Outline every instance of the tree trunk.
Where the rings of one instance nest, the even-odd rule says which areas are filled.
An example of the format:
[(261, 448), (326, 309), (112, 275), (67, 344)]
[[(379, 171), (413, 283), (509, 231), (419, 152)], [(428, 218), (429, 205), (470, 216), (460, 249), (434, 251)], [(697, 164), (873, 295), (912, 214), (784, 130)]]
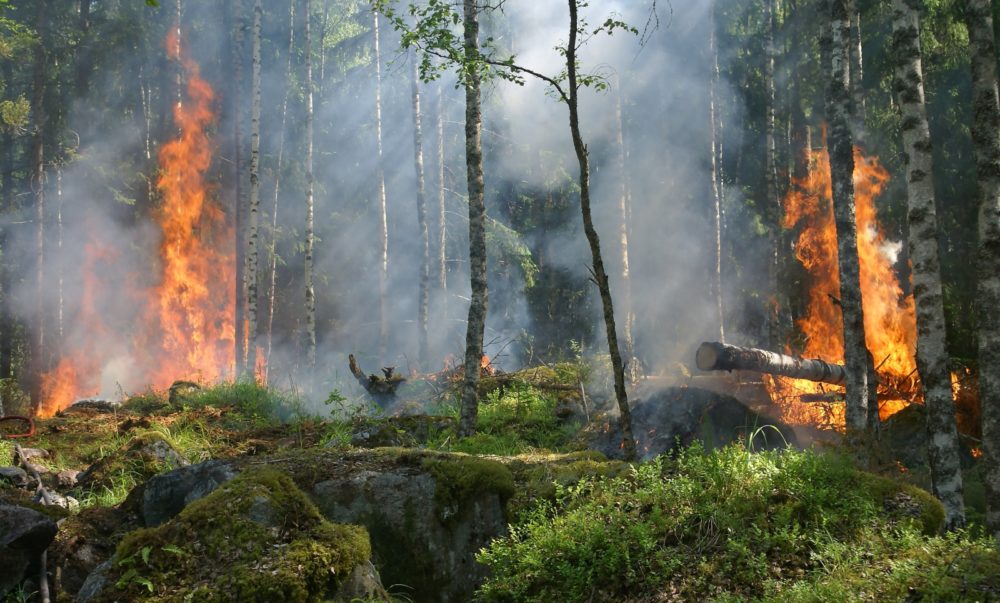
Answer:
[(850, 23), (849, 39), (848, 43), (850, 78), (850, 88), (853, 106), (852, 119), (853, 134), (858, 145), (864, 145), (867, 141), (865, 121), (865, 96), (863, 82), (863, 64), (860, 9), (858, 5), (860, 0), (848, 0), (848, 12)]
[(965, 526), (962, 476), (959, 463), (959, 446), (946, 345), (947, 341), (940, 270), (930, 131), (926, 115), (921, 58), (918, 5), (910, 4), (915, 0), (893, 0), (893, 51), (895, 66), (895, 89), (903, 117), (902, 128), (907, 170), (909, 249), (917, 319), (917, 360), (927, 413), (928, 449), (934, 491), (945, 507), (947, 529)]
[(711, 11), (709, 49), (713, 65), (709, 86), (709, 128), (711, 195), (712, 199), (711, 214), (713, 233), (713, 261), (710, 290), (715, 312), (715, 319), (718, 330), (717, 335), (720, 341), (725, 342), (724, 313), (722, 286), (722, 203), (717, 171), (717, 145), (716, 114), (718, 110), (716, 101), (718, 81), (718, 59), (715, 20), (715, 2), (713, 1)]
[(861, 300), (853, 176), (854, 165), (852, 140), (850, 127), (851, 101), (849, 92), (847, 44), (849, 28), (846, 0), (830, 0), (830, 62), (829, 81), (826, 98), (826, 115), (829, 122), (828, 146), (830, 159), (833, 201), (838, 247), (838, 262), (840, 277), (840, 302), (843, 318), (845, 365), (847, 370), (846, 393), (846, 425), (848, 438), (860, 443), (866, 431), (869, 403), (874, 404), (868, 394), (868, 352), (865, 339), (863, 310)]
[(259, 177), (261, 90), (261, 49), (262, 7), (261, 0), (255, 0), (253, 11), (253, 29), (252, 52), (250, 177), (246, 275), (247, 289), (247, 358), (245, 373), (250, 379), (256, 379), (258, 316), (258, 233), (260, 196)]
[(772, 216), (769, 226), (768, 291), (769, 300), (768, 339), (771, 347), (777, 348), (783, 345), (785, 338), (781, 328), (780, 314), (786, 310), (779, 293), (780, 286), (779, 281), (782, 236), (781, 201), (778, 190), (775, 105), (776, 99), (774, 72), (775, 66), (775, 45), (774, 36), (776, 25), (776, 0), (767, 0), (766, 12), (764, 74), (765, 86), (765, 188), (767, 213)]
[(629, 259), (629, 244), (630, 218), (629, 195), (624, 138), (624, 122), (622, 108), (622, 94), (620, 80), (616, 75), (614, 79), (615, 106), (614, 125), (613, 123), (616, 149), (616, 166), (618, 173), (618, 229), (621, 264), (621, 272), (625, 323), (623, 335), (630, 381), (637, 382), (641, 373), (638, 358), (636, 357), (633, 330), (635, 317), (632, 304), (632, 288)]
[(582, 218), (592, 257), (593, 272), (601, 297), (607, 339), (612, 365), (616, 397), (620, 414), (620, 421), (623, 437), (623, 450), (626, 460), (634, 460), (636, 456), (636, 446), (632, 431), (631, 416), (625, 386), (623, 363), (619, 349), (612, 298), (607, 274), (604, 267), (598, 234), (593, 223), (590, 205), (588, 152), (580, 132), (578, 109), (578, 90), (576, 52), (578, 29), (577, 0), (568, 0), (570, 15), (569, 38), (566, 49), (566, 55), (569, 119), (574, 148), (580, 169), (579, 180)]
[(243, 57), (243, 0), (230, 0), (233, 35), (231, 58), (234, 78), (233, 83), (231, 102), (233, 125), (233, 163), (235, 254), (235, 314), (234, 318), (235, 332), (235, 359), (234, 376), (240, 379), (246, 372), (246, 286), (246, 224), (242, 182), (243, 174), (243, 147), (242, 112), (244, 92)]
[(316, 312), (313, 264), (314, 242), (314, 184), (313, 161), (313, 84), (312, 65), (311, 12), (312, 0), (305, 0), (304, 19), (304, 35), (306, 82), (306, 210), (304, 262), (305, 274), (304, 281), (305, 293), (306, 335), (307, 343), (306, 358), (310, 376), (316, 365)]
[(475, 432), (478, 413), (478, 385), (481, 367), (485, 323), (488, 306), (488, 292), (485, 229), (484, 177), (483, 173), (480, 74), (475, 63), (479, 56), (479, 38), (478, 8), (475, 0), (463, 0), (464, 30), (464, 53), (466, 65), (473, 63), (473, 67), (467, 67), (463, 79), (466, 96), (465, 135), (467, 178), (469, 213), (469, 237), (470, 249), (469, 266), (471, 289), (471, 298), (468, 314), (459, 436), (469, 436)]
[(846, 380), (846, 370), (844, 366), (817, 359), (803, 359), (760, 349), (729, 345), (719, 342), (703, 342), (696, 351), (696, 366), (701, 370), (746, 370), (764, 373), (781, 375), (797, 379), (803, 379), (843, 386)]
[(969, 35), (973, 90), (973, 122), (971, 126), (976, 158), (979, 187), (979, 230), (977, 298), (979, 387), (982, 416), (982, 463), (987, 505), (986, 527), (1000, 542), (1000, 101), (998, 91), (995, 42), (991, 2), (987, 0), (965, 0), (965, 19)]
[(79, 0), (78, 9), (80, 40), (78, 44), (77, 53), (76, 94), (79, 99), (85, 98), (89, 90), (89, 79), (92, 71), (90, 29), (90, 15), (92, 0)]
[[(14, 322), (11, 310), (11, 268), (14, 264), (8, 233), (9, 229), (0, 229), (0, 379), (5, 379), (12, 376), (14, 341)], [(15, 208), (14, 183), (14, 138), (6, 127), (2, 132), (3, 164), (0, 173), (0, 192), (3, 196), (0, 211), (11, 211)], [(11, 81), (12, 61), (4, 61), (3, 74), (5, 81)]]
[(36, 257), (35, 272), (36, 304), (31, 354), (32, 372), (31, 398), (33, 415), (41, 405), (41, 376), (47, 370), (46, 345), (45, 279), (45, 149), (45, 134), (47, 127), (46, 101), (47, 23), (48, 0), (37, 0), (36, 27), (39, 39), (34, 48), (34, 56), (31, 110), (33, 118), (30, 160), (31, 185), (35, 209), (35, 231)]
[[(55, 344), (53, 350), (57, 359), (61, 355), (64, 338), (64, 308), (65, 304), (64, 291), (64, 269), (61, 262), (57, 262), (55, 270), (57, 283), (56, 332)], [(63, 209), (64, 203), (62, 185), (62, 172), (61, 165), (55, 165), (56, 185), (56, 258), (63, 258), (64, 225), (63, 220)]]
[(418, 73), (418, 58), (415, 54), (412, 58), (411, 82), (412, 94), (414, 145), (414, 161), (416, 181), (416, 198), (418, 225), (421, 239), (421, 251), (418, 302), (418, 359), (417, 364), (418, 370), (429, 362), (428, 335), (428, 327), (430, 272), (430, 241), (426, 205), (423, 142), (421, 122), (420, 91)]
[(379, 22), (379, 12), (373, 10), (374, 58), (376, 80), (375, 95), (375, 131), (377, 147), (376, 170), (376, 186), (379, 226), (379, 247), (380, 251), (378, 279), (379, 289), (379, 356), (385, 355), (388, 338), (388, 236), (387, 207), (385, 183), (382, 132), (382, 83)]
[(437, 107), (436, 122), (437, 140), (438, 200), (438, 256), (437, 260), (438, 266), (438, 285), (442, 291), (446, 291), (448, 286), (447, 280), (446, 237), (447, 232), (446, 211), (445, 165), (444, 138), (444, 104), (443, 87), (439, 84), (437, 88)]
[(285, 86), (281, 108), (281, 124), (278, 151), (274, 169), (275, 179), (271, 219), (271, 226), (269, 254), (270, 265), (269, 269), (268, 314), (266, 332), (265, 370), (264, 381), (267, 382), (269, 370), (273, 339), (273, 324), (275, 305), (277, 265), (276, 245), (277, 227), (277, 217), (279, 205), (281, 173), (283, 163), (286, 132), (289, 92), (291, 88), (290, 81), (294, 49), (295, 15), (295, 5), (297, 0), (289, 0), (289, 40), (287, 50), (285, 78)]

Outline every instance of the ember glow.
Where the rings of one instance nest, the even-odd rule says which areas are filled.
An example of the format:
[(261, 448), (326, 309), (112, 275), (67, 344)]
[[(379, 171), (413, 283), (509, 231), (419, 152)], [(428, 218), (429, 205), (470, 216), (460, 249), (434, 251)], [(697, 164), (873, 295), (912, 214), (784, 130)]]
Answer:
[[(883, 420), (920, 398), (915, 356), (916, 321), (912, 295), (904, 297), (893, 267), (899, 247), (887, 241), (877, 221), (875, 201), (889, 180), (889, 175), (876, 158), (865, 157), (859, 149), (854, 150), (854, 181), (861, 283), (866, 339), (882, 383), (879, 399), (880, 415)], [(832, 203), (832, 188), (828, 153), (823, 149), (810, 152), (808, 178), (796, 183), (784, 200), (784, 227), (800, 231), (794, 253), (809, 274), (807, 313), (797, 325), (805, 340), (800, 355), (843, 364), (844, 358), (842, 318), (838, 300), (840, 288), (837, 254), (837, 242)], [(845, 424), (843, 404), (820, 404), (801, 402), (800, 396), (843, 392), (842, 388), (801, 380), (767, 377), (767, 382), (774, 398), (782, 408), (782, 419), (791, 424), (813, 424), (841, 430)]]
[(159, 155), (160, 173), (157, 184), (162, 203), (153, 216), (161, 236), (158, 245), (159, 265), (149, 268), (158, 272), (158, 280), (152, 286), (113, 294), (135, 298), (137, 323), (131, 332), (109, 333), (98, 311), (97, 295), (108, 295), (110, 288), (95, 275), (114, 271), (96, 269), (100, 266), (114, 268), (117, 251), (95, 242), (86, 247), (82, 267), (83, 290), (77, 315), (71, 318), (77, 330), (53, 370), (42, 377), (43, 402), (37, 414), (45, 418), (70, 405), (76, 399), (100, 394), (109, 387), (101, 378), (114, 363), (128, 365), (134, 386), (148, 385), (162, 390), (176, 380), (216, 381), (230, 375), (234, 361), (234, 316), (235, 298), (234, 233), (205, 179), (212, 162), (213, 144), (207, 132), (214, 122), (214, 91), (200, 76), (198, 64), (182, 53), (175, 29), (166, 40), (167, 51), (182, 64), (186, 77), (186, 98), (174, 107), (174, 122), (179, 134), (161, 147)]

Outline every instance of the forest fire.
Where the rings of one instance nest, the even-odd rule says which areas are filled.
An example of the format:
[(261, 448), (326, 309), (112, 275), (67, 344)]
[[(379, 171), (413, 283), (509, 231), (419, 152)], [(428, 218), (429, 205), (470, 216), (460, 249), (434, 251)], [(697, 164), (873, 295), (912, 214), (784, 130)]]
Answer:
[[(42, 402), (36, 414), (44, 418), (71, 404), (79, 396), (100, 394), (103, 369), (116, 358), (127, 357), (138, 383), (164, 389), (177, 379), (217, 380), (228, 375), (234, 361), (234, 297), (233, 230), (220, 206), (213, 199), (205, 177), (212, 163), (212, 143), (207, 131), (216, 119), (213, 111), (214, 93), (210, 85), (200, 77), (199, 66), (182, 53), (174, 30), (166, 41), (167, 50), (181, 63), (187, 78), (186, 99), (174, 106), (174, 119), (179, 135), (162, 146), (159, 154), (160, 174), (156, 184), (162, 203), (153, 216), (160, 231), (158, 281), (152, 286), (123, 293), (136, 299), (138, 324), (128, 333), (112, 334), (101, 319), (98, 296), (109, 289), (98, 277), (98, 264), (114, 266), (117, 251), (94, 242), (86, 246), (82, 270), (83, 288), (78, 312), (72, 319), (76, 333), (66, 346), (56, 368), (42, 377)], [(111, 340), (122, 340), (109, 346)]]
[[(875, 201), (889, 180), (889, 175), (876, 158), (865, 157), (859, 149), (855, 149), (855, 198), (866, 339), (881, 381), (879, 409), (883, 420), (921, 398), (915, 360), (916, 323), (912, 296), (904, 296), (894, 270), (898, 247), (887, 241), (877, 221)], [(839, 301), (839, 281), (836, 232), (833, 213), (831, 180), (828, 153), (824, 149), (810, 152), (808, 178), (797, 183), (784, 200), (784, 227), (799, 229), (795, 255), (809, 274), (807, 313), (797, 322), (805, 341), (801, 356), (843, 363), (843, 335)], [(782, 409), (782, 419), (792, 424), (811, 424), (842, 429), (844, 422), (844, 405), (814, 404), (800, 401), (802, 395), (817, 397), (829, 392), (829, 386), (810, 381), (764, 376), (773, 397)]]

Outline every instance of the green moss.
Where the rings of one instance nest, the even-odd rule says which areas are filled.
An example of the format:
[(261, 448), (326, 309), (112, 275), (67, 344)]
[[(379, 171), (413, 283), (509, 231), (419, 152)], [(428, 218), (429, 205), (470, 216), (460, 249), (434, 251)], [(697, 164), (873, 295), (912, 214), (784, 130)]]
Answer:
[(517, 490), (507, 503), (508, 516), (517, 518), (540, 500), (554, 501), (559, 490), (574, 486), (585, 480), (618, 477), (630, 466), (623, 461), (609, 461), (601, 453), (594, 451), (584, 451), (540, 459), (514, 460), (507, 464), (514, 477)]
[(466, 501), (483, 493), (497, 493), (504, 502), (514, 493), (514, 481), (510, 470), (499, 462), (470, 456), (426, 457), (420, 465), (436, 479), (435, 494), (435, 502), (437, 511), (441, 520), (447, 520), (461, 512)]
[(928, 492), (915, 486), (897, 481), (889, 478), (868, 473), (860, 473), (860, 481), (861, 489), (876, 497), (892, 520), (913, 519), (917, 521), (923, 534), (932, 535), (939, 533), (944, 524), (945, 512), (942, 504)]
[(249, 469), (208, 496), (189, 505), (179, 516), (158, 528), (138, 530), (127, 535), (118, 546), (109, 582), (112, 586), (101, 595), (104, 600), (169, 601), (194, 600), (200, 601), (247, 600), (270, 601), (319, 601), (329, 594), (352, 569), (370, 557), (371, 550), (367, 532), (361, 527), (333, 524), (323, 519), (314, 505), (295, 485), (289, 477), (271, 467)]

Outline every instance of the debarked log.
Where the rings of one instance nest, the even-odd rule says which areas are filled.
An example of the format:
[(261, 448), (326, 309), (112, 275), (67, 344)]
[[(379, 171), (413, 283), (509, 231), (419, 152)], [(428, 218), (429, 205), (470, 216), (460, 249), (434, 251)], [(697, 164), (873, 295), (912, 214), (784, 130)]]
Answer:
[(755, 348), (735, 346), (718, 342), (703, 342), (696, 351), (696, 366), (702, 370), (746, 370), (779, 375), (838, 385), (844, 385), (846, 378), (846, 370), (844, 366), (817, 359), (804, 359)]

